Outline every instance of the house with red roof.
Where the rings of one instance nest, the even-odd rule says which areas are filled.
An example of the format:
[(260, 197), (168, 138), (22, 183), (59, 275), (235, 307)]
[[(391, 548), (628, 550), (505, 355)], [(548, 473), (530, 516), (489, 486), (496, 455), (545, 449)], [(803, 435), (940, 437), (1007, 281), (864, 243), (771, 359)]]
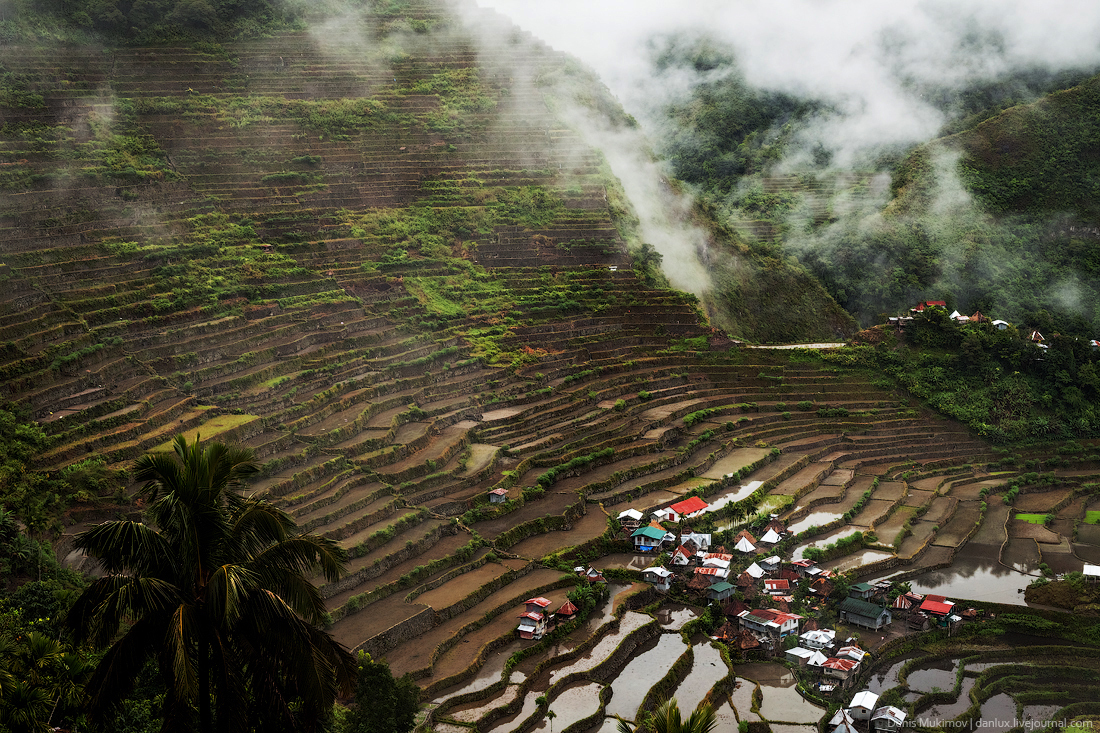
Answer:
[(682, 518), (690, 518), (698, 516), (706, 511), (710, 506), (699, 497), (694, 496), (685, 500), (672, 504), (669, 508), (675, 512)]
[(931, 307), (937, 307), (946, 308), (947, 306), (946, 301), (940, 300), (936, 300), (932, 301), (921, 301), (916, 307), (909, 309), (913, 312), (922, 312)]
[(537, 597), (526, 600), (524, 603), (526, 607), (526, 612), (531, 613), (537, 613), (541, 614), (545, 612), (545, 609), (551, 605), (551, 601), (543, 597)]
[(831, 657), (827, 659), (822, 665), (825, 676), (834, 678), (841, 681), (842, 686), (847, 686), (857, 677), (860, 663), (852, 659)]
[(790, 589), (790, 584), (788, 580), (784, 579), (764, 579), (764, 588), (766, 593), (774, 595), (785, 595), (789, 593)]
[(555, 613), (555, 617), (560, 620), (572, 620), (578, 614), (579, 610), (571, 601), (567, 600)]
[(497, 504), (506, 502), (508, 491), (504, 488), (498, 488), (488, 491), (490, 503)]
[(520, 615), (520, 623), (517, 629), (520, 638), (528, 640), (535, 639), (541, 639), (546, 630), (546, 620), (544, 614), (537, 612), (528, 612)]

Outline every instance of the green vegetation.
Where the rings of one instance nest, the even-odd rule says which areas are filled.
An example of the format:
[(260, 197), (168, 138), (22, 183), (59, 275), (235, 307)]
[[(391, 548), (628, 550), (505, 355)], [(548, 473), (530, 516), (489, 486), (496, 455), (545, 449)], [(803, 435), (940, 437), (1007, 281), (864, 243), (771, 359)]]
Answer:
[(1025, 513), (1016, 513), (1014, 518), (1033, 524), (1045, 524), (1046, 522), (1047, 515), (1043, 514)]

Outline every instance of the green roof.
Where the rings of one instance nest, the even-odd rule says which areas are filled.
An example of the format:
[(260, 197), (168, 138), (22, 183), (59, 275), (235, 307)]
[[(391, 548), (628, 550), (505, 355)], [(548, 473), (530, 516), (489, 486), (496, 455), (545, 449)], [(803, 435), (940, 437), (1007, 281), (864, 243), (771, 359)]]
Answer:
[(663, 539), (665, 535), (665, 531), (651, 526), (646, 526), (634, 531), (631, 536), (633, 537), (642, 536), (657, 540)]
[(840, 603), (839, 609), (843, 611), (871, 618), (876, 618), (886, 609), (875, 604), (855, 598), (847, 598)]
[(874, 586), (870, 585), (871, 584), (864, 582), (863, 582), (850, 586), (850, 589), (860, 592), (865, 592), (869, 590), (873, 590)]
[(720, 582), (710, 585), (708, 590), (718, 592), (720, 593), (729, 590), (733, 590), (734, 586), (727, 582)]

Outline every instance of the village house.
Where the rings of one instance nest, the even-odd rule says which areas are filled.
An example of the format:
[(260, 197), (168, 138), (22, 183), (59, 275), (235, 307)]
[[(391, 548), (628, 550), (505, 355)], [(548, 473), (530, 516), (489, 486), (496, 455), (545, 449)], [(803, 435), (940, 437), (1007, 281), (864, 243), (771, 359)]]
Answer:
[(756, 579), (760, 579), (765, 575), (765, 571), (755, 562), (749, 565), (744, 572), (751, 576), (752, 578)]
[(878, 630), (892, 622), (890, 610), (865, 601), (850, 597), (843, 600), (838, 607), (841, 622)]
[(707, 589), (706, 594), (711, 601), (716, 601), (721, 602), (730, 598), (735, 590), (735, 587), (727, 582), (722, 581), (713, 584)]
[(891, 607), (894, 613), (900, 613), (904, 616), (908, 616), (914, 608), (918, 608), (923, 600), (923, 595), (907, 592), (898, 595)]
[(711, 533), (692, 532), (683, 533), (681, 539), (681, 544), (685, 547), (697, 553), (705, 553), (709, 550), (711, 543)]
[(673, 575), (672, 571), (660, 566), (648, 568), (642, 571), (643, 580), (652, 583), (657, 590), (662, 591), (669, 591)]
[(760, 542), (773, 545), (781, 541), (782, 538), (780, 534), (776, 532), (772, 529), (768, 529), (766, 533), (760, 538)]
[(864, 659), (867, 653), (857, 646), (850, 645), (842, 647), (836, 652), (835, 656), (839, 658), (848, 658), (861, 663)]
[(682, 518), (692, 518), (697, 517), (703, 514), (709, 509), (709, 505), (699, 497), (695, 496), (679, 502), (673, 503), (669, 508)]
[(760, 566), (767, 572), (772, 572), (777, 571), (782, 560), (777, 556), (773, 555), (760, 561)]
[(554, 614), (555, 619), (559, 621), (569, 621), (575, 618), (579, 611), (575, 605), (571, 601), (567, 600)]
[(876, 707), (879, 696), (868, 690), (862, 690), (854, 696), (849, 706), (846, 710), (853, 720), (859, 720), (866, 721), (870, 719)]
[(788, 661), (798, 664), (801, 668), (807, 666), (809, 659), (812, 658), (815, 652), (812, 650), (801, 647), (796, 647), (786, 650), (785, 656)]
[(619, 513), (617, 518), (621, 527), (627, 530), (632, 531), (640, 527), (644, 515), (641, 511), (631, 508)]
[(533, 640), (541, 639), (546, 630), (546, 618), (541, 612), (527, 612), (519, 616), (520, 622), (517, 630), (521, 639)]
[(596, 570), (595, 568), (589, 567), (584, 573), (583, 575), (589, 583), (607, 583), (607, 581), (600, 571)]
[(872, 714), (870, 726), (871, 730), (880, 733), (892, 733), (902, 728), (906, 717), (906, 713), (896, 707), (890, 706), (884, 706), (879, 708)]
[(825, 676), (831, 678), (838, 680), (842, 687), (847, 687), (854, 681), (858, 674), (859, 663), (850, 659), (842, 659), (834, 657), (827, 659), (822, 666)]
[(943, 596), (927, 594), (918, 609), (929, 616), (937, 623), (942, 626), (947, 626), (949, 619), (953, 614), (953, 609), (954, 603), (949, 601)]
[(688, 566), (691, 562), (694, 556), (694, 554), (685, 545), (680, 545), (672, 554), (670, 560), (671, 564), (678, 566)]
[(785, 595), (789, 593), (790, 589), (790, 582), (784, 579), (765, 579), (764, 584), (765, 592), (772, 595)]
[(863, 582), (852, 585), (849, 590), (849, 597), (864, 600), (869, 600), (873, 595), (875, 591), (875, 587), (868, 583)]
[(805, 559), (800, 560), (791, 561), (791, 565), (802, 578), (809, 577), (810, 573), (808, 571), (816, 565), (813, 561)]
[(800, 645), (806, 648), (814, 650), (819, 650), (831, 647), (835, 642), (835, 638), (836, 634), (835, 630), (826, 629), (824, 630), (817, 630), (807, 631), (800, 635)]
[(650, 525), (649, 526), (641, 527), (633, 532), (631, 536), (634, 541), (635, 549), (642, 552), (649, 552), (660, 546), (665, 539), (666, 530)]
[(551, 604), (550, 600), (543, 597), (530, 598), (524, 602), (527, 613), (535, 613), (544, 614), (547, 607)]
[(496, 488), (489, 492), (489, 501), (493, 504), (499, 504), (507, 501), (507, 489), (501, 488)]
[(1100, 565), (1085, 564), (1082, 571), (1085, 581), (1089, 583), (1096, 583), (1100, 582)]
[(782, 639), (789, 635), (798, 633), (798, 623), (803, 617), (798, 615), (769, 609), (756, 609), (740, 614), (741, 627), (756, 634), (778, 639)]
[(709, 567), (702, 567), (695, 570), (695, 578), (702, 577), (707, 578), (709, 584), (728, 580), (728, 569)]
[(651, 516), (652, 521), (660, 523), (661, 522), (668, 522), (677, 523), (681, 520), (679, 514), (669, 507), (660, 509), (652, 513)]
[(830, 733), (857, 733), (855, 722), (849, 713), (843, 709), (839, 709), (829, 722), (829, 727)]
[(735, 538), (735, 549), (740, 552), (748, 554), (755, 553), (757, 540), (746, 530), (741, 530)]

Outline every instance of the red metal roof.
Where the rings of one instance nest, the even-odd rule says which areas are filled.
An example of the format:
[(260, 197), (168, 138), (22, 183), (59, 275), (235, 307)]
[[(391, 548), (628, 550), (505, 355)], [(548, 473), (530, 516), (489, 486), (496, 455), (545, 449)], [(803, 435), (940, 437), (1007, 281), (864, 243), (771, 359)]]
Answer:
[(567, 600), (556, 612), (557, 615), (567, 616), (576, 614), (578, 610), (572, 602)]
[(542, 616), (537, 613), (533, 612), (529, 612), (520, 615), (519, 618), (524, 618), (532, 620), (538, 622), (542, 622)]
[(690, 514), (707, 508), (709, 505), (700, 498), (696, 496), (673, 504), (669, 507), (674, 511), (682, 515)]
[(848, 659), (829, 658), (822, 666), (842, 671), (849, 671), (856, 667), (859, 663), (854, 660)]
[(541, 608), (545, 608), (552, 604), (550, 600), (543, 597), (537, 597), (524, 601), (525, 604), (529, 605), (533, 604), (538, 606)]
[(926, 598), (920, 607), (920, 610), (929, 612), (938, 615), (946, 615), (951, 612), (953, 604), (939, 602)]

